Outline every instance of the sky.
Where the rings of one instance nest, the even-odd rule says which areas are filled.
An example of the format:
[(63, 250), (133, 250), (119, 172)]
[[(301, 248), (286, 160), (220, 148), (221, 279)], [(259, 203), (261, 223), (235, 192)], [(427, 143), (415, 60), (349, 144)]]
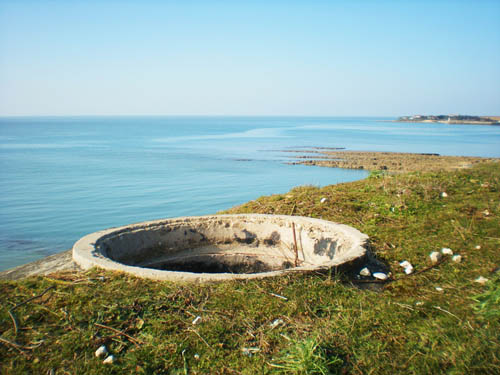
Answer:
[(445, 114), (500, 115), (500, 0), (460, 1), (426, 0), (266, 1), (165, 0), (117, 1), (72, 0), (50, 1), (0, 0), (0, 116), (129, 115), (372, 116), (393, 116), (417, 114)]

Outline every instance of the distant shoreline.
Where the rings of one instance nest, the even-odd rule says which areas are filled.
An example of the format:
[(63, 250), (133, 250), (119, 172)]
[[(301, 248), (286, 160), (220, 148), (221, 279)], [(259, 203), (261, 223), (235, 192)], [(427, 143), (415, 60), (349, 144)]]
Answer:
[(431, 115), (427, 116), (423, 115), (416, 115), (412, 116), (402, 116), (392, 122), (426, 123), (438, 123), (456, 125), (500, 125), (500, 116), (481, 116), (459, 115)]

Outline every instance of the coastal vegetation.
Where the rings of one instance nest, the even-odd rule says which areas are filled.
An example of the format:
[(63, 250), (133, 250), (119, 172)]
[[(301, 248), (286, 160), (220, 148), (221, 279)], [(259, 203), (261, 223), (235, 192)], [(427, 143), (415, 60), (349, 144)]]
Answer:
[[(268, 279), (205, 284), (201, 285), (151, 281), (95, 269), (85, 272), (63, 272), (16, 281), (0, 281), (0, 370), (2, 374), (121, 374), (126, 373), (149, 374), (391, 374), (399, 373), (414, 374), (448, 373), (453, 374), (496, 374), (500, 372), (500, 313), (498, 308), (500, 288), (500, 198), (500, 163), (479, 163), (469, 169), (391, 174), (387, 170), (373, 172), (366, 180), (324, 187), (300, 186), (286, 193), (263, 197), (223, 212), (282, 214), (315, 217), (351, 225), (370, 236), (372, 251), (392, 270), (388, 283), (360, 283), (355, 274), (300, 274)], [(459, 263), (446, 256), (435, 265), (430, 262), (429, 253), (445, 247), (462, 256)], [(103, 344), (117, 360), (106, 365), (93, 354)], [(408, 276), (399, 263), (407, 260), (416, 270)]]

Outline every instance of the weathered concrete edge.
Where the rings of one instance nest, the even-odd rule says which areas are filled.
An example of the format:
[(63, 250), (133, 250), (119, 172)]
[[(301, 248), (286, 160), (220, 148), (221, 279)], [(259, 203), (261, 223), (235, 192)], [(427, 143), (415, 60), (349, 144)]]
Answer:
[(227, 273), (215, 274), (167, 271), (131, 266), (112, 261), (99, 252), (94, 246), (97, 241), (104, 236), (123, 231), (160, 225), (170, 221), (183, 221), (224, 217), (241, 218), (265, 218), (271, 216), (285, 220), (304, 220), (311, 222), (323, 223), (327, 221), (313, 218), (282, 215), (250, 214), (236, 214), (232, 215), (214, 215), (182, 217), (149, 221), (99, 231), (85, 236), (75, 243), (73, 250), (73, 260), (85, 270), (96, 267), (108, 270), (128, 273), (138, 277), (159, 280), (190, 282), (200, 283), (204, 282), (243, 279), (254, 279), (284, 275), (290, 273), (316, 271), (339, 268), (350, 267), (354, 264), (358, 264), (357, 260), (367, 260), (369, 237), (356, 229), (340, 223), (329, 222), (357, 239), (350, 252), (344, 256), (328, 264), (329, 267), (305, 266), (276, 271), (252, 274), (231, 274)]
[(67, 250), (62, 252), (54, 254), (38, 260), (3, 271), (0, 271), (0, 280), (18, 280), (32, 276), (45, 275), (56, 272), (65, 271), (83, 271), (72, 259), (72, 250)]

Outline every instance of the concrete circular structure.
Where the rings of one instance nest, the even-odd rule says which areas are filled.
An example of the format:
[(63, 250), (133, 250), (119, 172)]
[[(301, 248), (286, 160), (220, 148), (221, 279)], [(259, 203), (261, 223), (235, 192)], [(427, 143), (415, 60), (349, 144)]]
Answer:
[(73, 250), (73, 260), (82, 268), (98, 267), (109, 270), (126, 272), (140, 277), (161, 280), (200, 282), (257, 278), (281, 275), (288, 272), (324, 270), (357, 264), (366, 260), (368, 236), (349, 226), (311, 218), (293, 216), (250, 214), (235, 215), (219, 215), (177, 218), (151, 221), (104, 230), (87, 235), (75, 243)]

